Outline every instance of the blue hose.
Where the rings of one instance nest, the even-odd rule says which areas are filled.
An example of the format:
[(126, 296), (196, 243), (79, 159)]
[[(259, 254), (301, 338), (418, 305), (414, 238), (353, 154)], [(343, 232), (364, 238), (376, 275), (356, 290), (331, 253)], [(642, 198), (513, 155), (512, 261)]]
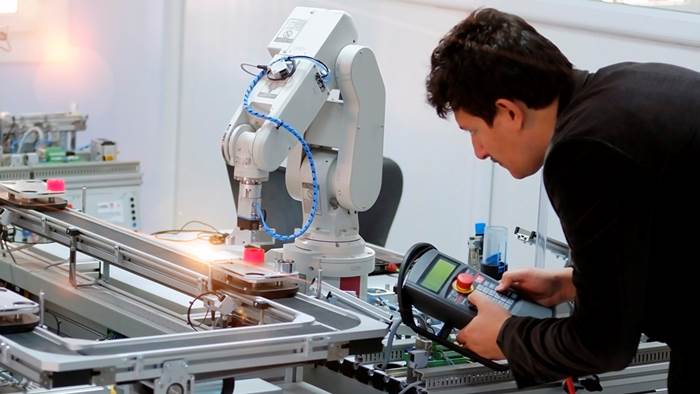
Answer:
[[(274, 117), (260, 112), (252, 108), (250, 101), (250, 96), (258, 83), (267, 73), (267, 68), (256, 75), (245, 92), (243, 99), (243, 107), (249, 114), (257, 118), (269, 121), (284, 129), (294, 136), (296, 140), (300, 143), (305, 154), (308, 159), (312, 177), (313, 193), (313, 201), (311, 209), (307, 218), (302, 228), (289, 235), (285, 235), (279, 234), (269, 227), (265, 220), (260, 204), (255, 204), (255, 208), (262, 225), (265, 232), (276, 240), (285, 241), (290, 241), (304, 234), (308, 229), (312, 223), (316, 215), (318, 207), (319, 185), (317, 174), (316, 165), (310, 147), (301, 134), (294, 127), (280, 119)], [(319, 64), (325, 66), (318, 60), (309, 57), (319, 68)], [(325, 74), (320, 75), (325, 79), (329, 75), (327, 67), (325, 67)], [(295, 57), (288, 57), (288, 59), (299, 58), (305, 59), (308, 57), (300, 56)]]

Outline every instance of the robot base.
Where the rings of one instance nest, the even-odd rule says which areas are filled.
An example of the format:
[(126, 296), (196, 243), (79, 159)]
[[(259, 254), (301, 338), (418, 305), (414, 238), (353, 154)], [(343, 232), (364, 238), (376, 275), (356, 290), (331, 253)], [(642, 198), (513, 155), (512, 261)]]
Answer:
[(366, 299), (367, 282), (368, 274), (374, 270), (375, 262), (375, 251), (365, 246), (363, 239), (347, 242), (331, 242), (317, 241), (306, 238), (298, 239), (293, 243), (285, 244), (282, 249), (273, 249), (268, 252), (269, 258), (294, 263), (294, 270), (298, 272), (302, 278), (305, 278), (308, 286), (319, 274), (319, 269), (323, 281), (343, 290), (353, 291), (362, 299)]

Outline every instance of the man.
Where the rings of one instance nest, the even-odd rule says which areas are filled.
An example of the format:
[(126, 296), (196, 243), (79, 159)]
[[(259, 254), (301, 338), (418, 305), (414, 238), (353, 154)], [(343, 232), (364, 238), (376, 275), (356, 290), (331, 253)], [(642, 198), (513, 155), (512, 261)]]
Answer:
[(459, 127), (470, 134), (475, 155), (480, 159), (490, 158), (519, 179), (532, 175), (544, 166), (543, 175), (547, 191), (572, 251), (573, 267), (554, 270), (523, 269), (504, 274), (499, 290), (512, 287), (547, 307), (569, 300), (576, 302), (571, 317), (540, 319), (513, 316), (475, 291), (469, 299), (478, 309), (477, 317), (458, 334), (458, 342), (489, 359), (507, 359), (519, 387), (626, 368), (635, 355), (642, 333), (671, 347), (669, 389), (683, 393), (691, 382), (691, 368), (695, 345), (687, 315), (694, 313), (698, 299), (691, 290), (700, 259), (693, 249), (697, 237), (690, 228), (700, 217), (700, 195), (696, 184), (700, 170), (700, 74), (687, 69), (663, 64), (621, 63), (591, 73), (575, 70), (558, 48), (521, 18), (492, 9), (480, 9), (458, 24), (440, 42), (431, 56), (431, 70), (426, 82), (428, 101), (442, 118), (452, 111)]

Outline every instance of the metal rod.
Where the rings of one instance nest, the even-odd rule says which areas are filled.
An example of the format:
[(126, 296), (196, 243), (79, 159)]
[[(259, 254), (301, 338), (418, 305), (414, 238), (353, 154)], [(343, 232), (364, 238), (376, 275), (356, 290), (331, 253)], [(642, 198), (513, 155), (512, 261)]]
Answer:
[(317, 271), (318, 272), (316, 282), (316, 297), (317, 299), (321, 299), (322, 291), (322, 273), (323, 271), (319, 263), (319, 267)]
[(69, 264), (69, 280), (70, 284), (74, 287), (78, 287), (76, 275), (77, 266), (76, 265), (77, 246), (79, 231), (75, 228), (69, 227), (66, 232), (70, 239)]
[(39, 297), (40, 317), (40, 323), (38, 323), (42, 326), (46, 326), (44, 325), (45, 311), (45, 293), (42, 289), (39, 293)]
[[(565, 260), (570, 259), (570, 248), (566, 243), (547, 237), (546, 240), (546, 249), (549, 250), (557, 256)], [(530, 231), (521, 227), (516, 227), (514, 232), (517, 239), (527, 244), (531, 245), (535, 244), (538, 239), (542, 239), (538, 233), (534, 231)]]
[(111, 275), (110, 269), (111, 265), (110, 265), (109, 261), (104, 260), (100, 260), (102, 268), (102, 272), (101, 273), (103, 282), (109, 282)]
[(545, 268), (545, 261), (547, 245), (547, 227), (549, 203), (548, 197), (544, 183), (544, 176), (542, 176), (540, 180), (540, 188), (538, 206), (537, 229), (537, 236), (535, 240), (535, 267), (541, 268)]
[(81, 212), (86, 213), (87, 213), (86, 202), (87, 187), (82, 187), (81, 192)]

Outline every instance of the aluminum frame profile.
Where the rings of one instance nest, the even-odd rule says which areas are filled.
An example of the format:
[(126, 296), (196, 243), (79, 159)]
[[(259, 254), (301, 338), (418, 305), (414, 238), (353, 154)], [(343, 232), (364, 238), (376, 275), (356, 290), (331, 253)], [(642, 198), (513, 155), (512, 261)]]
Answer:
[[(387, 325), (371, 318), (343, 310), (327, 303), (298, 293), (298, 298), (324, 310), (353, 320), (356, 324), (351, 328), (340, 330), (318, 321), (312, 316), (292, 309), (270, 300), (272, 307), (293, 317), (290, 322), (207, 331), (172, 334), (97, 342), (60, 337), (43, 328), (36, 328), (32, 333), (0, 336), (0, 364), (30, 379), (52, 388), (51, 378), (54, 373), (89, 370), (94, 384), (118, 384), (136, 380), (154, 379), (162, 375), (164, 362), (180, 360), (186, 362), (188, 372), (194, 375), (241, 371), (257, 368), (301, 364), (316, 361), (341, 358), (347, 354), (347, 349), (341, 348), (350, 342), (372, 339), (379, 341), (386, 334)], [(30, 338), (33, 345), (22, 344)], [(52, 348), (51, 352), (42, 350), (44, 346)]]

